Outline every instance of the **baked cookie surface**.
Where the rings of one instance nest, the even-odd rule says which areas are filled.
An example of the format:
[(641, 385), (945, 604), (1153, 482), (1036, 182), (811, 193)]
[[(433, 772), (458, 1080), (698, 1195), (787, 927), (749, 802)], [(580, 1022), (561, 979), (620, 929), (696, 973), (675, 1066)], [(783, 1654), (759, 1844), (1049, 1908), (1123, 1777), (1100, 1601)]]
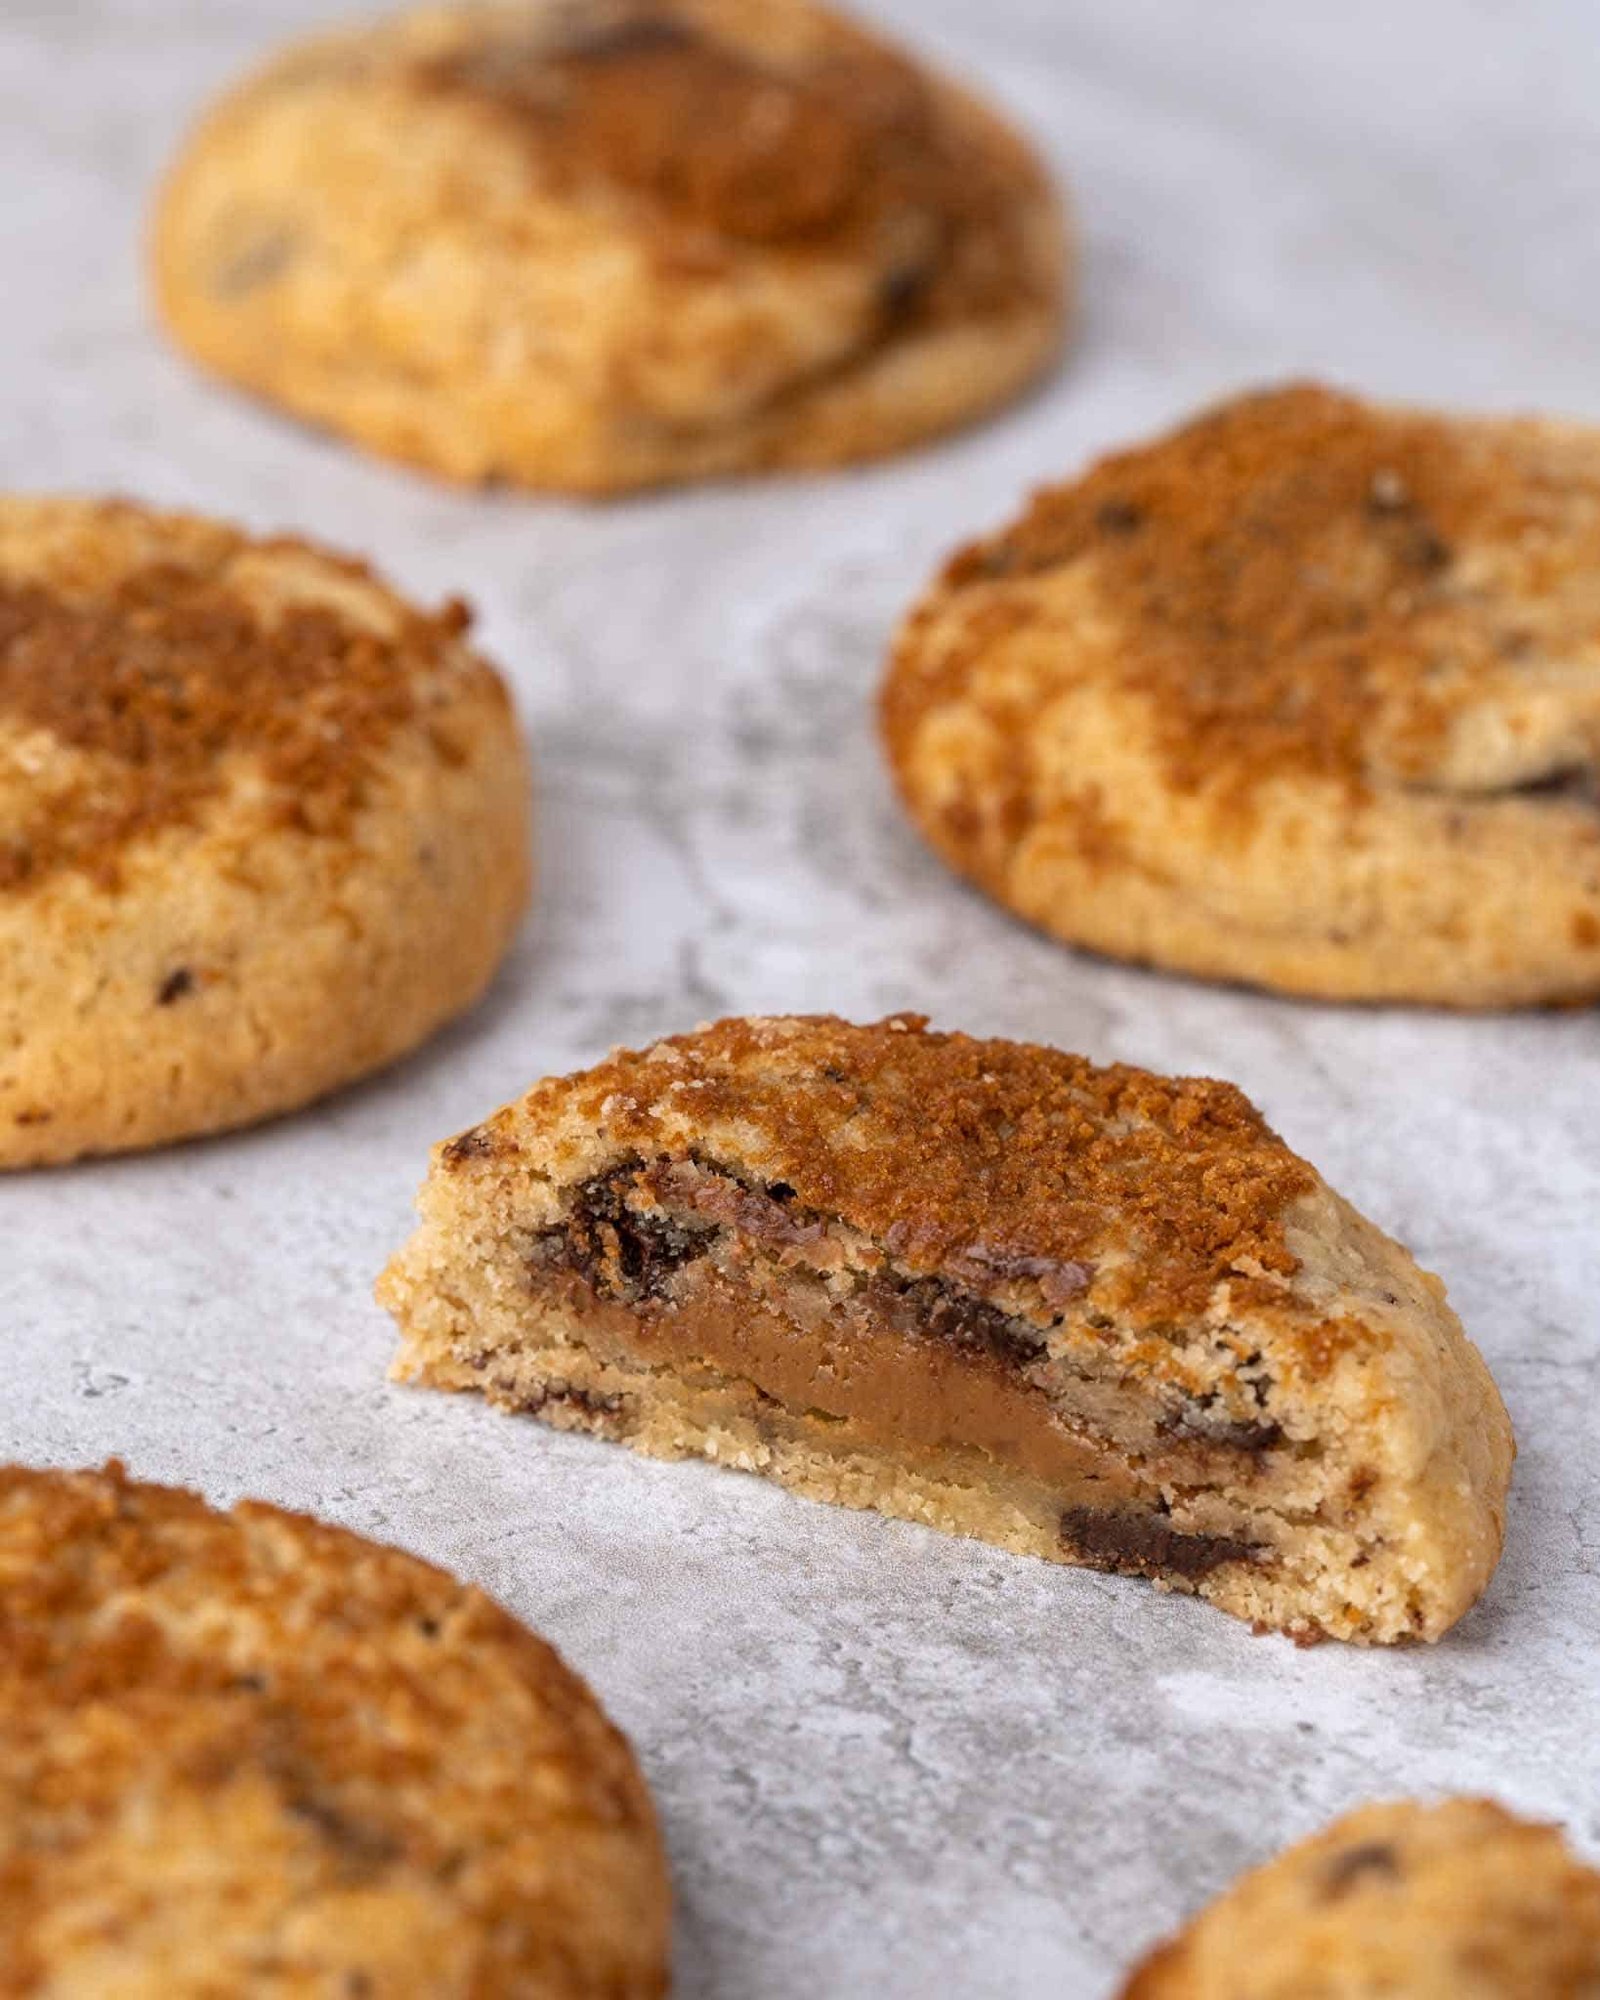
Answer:
[(425, 8), (294, 46), (226, 98), (202, 124), (171, 175), (156, 216), (153, 252), (159, 309), (179, 344), (216, 373), (368, 447), (461, 481), (493, 480), (597, 494), (732, 472), (825, 466), (893, 451), (967, 420), (1015, 393), (1055, 355), (1063, 325), (1066, 254), (1059, 205), (1032, 151), (983, 105), (840, 16), (800, 0), (526, 0), (517, 4)]
[(1600, 431), (1530, 420), (1459, 420), (1368, 405), (1317, 387), (1296, 386), (1230, 402), (1153, 444), (1105, 459), (1074, 483), (1040, 493), (1017, 525), (959, 552), (902, 627), (882, 694), (882, 725), (892, 771), (914, 821), (946, 862), (1020, 915), (1072, 944), (1174, 970), (1316, 996), (1481, 1007), (1592, 1000), (1600, 981)]
[(915, 1016), (862, 1027), (823, 1017), (727, 1021), (541, 1085), (435, 1152), (417, 1230), (378, 1288), (403, 1333), (396, 1373), (670, 1457), (699, 1454), (845, 1505), (875, 1508), (1025, 1553), (1148, 1577), (1275, 1630), (1372, 1642), (1436, 1638), (1474, 1602), (1497, 1561), (1513, 1443), (1500, 1395), (1433, 1279), (1332, 1192), (1231, 1086), (1095, 1066), (1052, 1049), (929, 1032)]
[(1555, 1827), (1524, 1822), (1488, 1800), (1458, 1798), (1430, 1807), (1408, 1802), (1363, 1807), (1241, 1879), (1173, 1941), (1157, 1949), (1125, 1987), (1122, 2000), (1430, 2000), (1595, 2000), (1600, 1994), (1600, 1873), (1576, 1859)]
[(249, 1501), (221, 1514), (187, 1492), (131, 1481), (115, 1466), (83, 1474), (0, 1468), (0, 1991), (114, 2000), (200, 2000), (200, 1996), (525, 1996), (539, 2000), (640, 2000), (665, 1992), (669, 1891), (650, 1799), (627, 1744), (559, 1656), (482, 1594), (420, 1560), (301, 1516)]
[(396, 1057), (478, 996), (507, 946), (528, 894), (529, 797), (525, 756), (503, 683), (465, 644), (462, 606), (427, 616), (406, 605), (362, 567), (297, 542), (254, 540), (214, 522), (116, 503), (0, 497), (0, 1167), (64, 1160), (230, 1127), (294, 1106)]

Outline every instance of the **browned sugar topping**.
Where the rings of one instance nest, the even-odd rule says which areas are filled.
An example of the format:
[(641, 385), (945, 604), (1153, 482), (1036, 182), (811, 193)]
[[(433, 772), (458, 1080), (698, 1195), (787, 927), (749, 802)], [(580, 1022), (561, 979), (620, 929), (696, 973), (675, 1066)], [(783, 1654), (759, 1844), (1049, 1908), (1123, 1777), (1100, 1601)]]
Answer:
[(505, 32), (420, 65), (421, 85), (469, 97), (526, 134), (556, 183), (611, 185), (647, 202), (660, 223), (705, 243), (716, 238), (794, 252), (862, 253), (885, 265), (884, 310), (984, 309), (1011, 302), (1025, 278), (1014, 235), (1016, 203), (1038, 193), (1037, 174), (1023, 156), (959, 133), (914, 65), (870, 38), (836, 25), (821, 48), (801, 65), (783, 68), (705, 30), (688, 15), (648, 8), (623, 14), (559, 42)]
[[(61, 1892), (61, 1873), (137, 1810), (148, 1814), (183, 1794), (244, 1843), (261, 1838), (253, 1813), (229, 1821), (224, 1797), (245, 1781), (264, 1785), (301, 1850), (293, 1862), (297, 1895), (400, 1878), (473, 1908), (484, 1938), (483, 1991), (562, 1952), (535, 1889), (548, 1865), (522, 1878), (493, 1858), (512, 1855), (541, 1816), (560, 1828), (646, 1826), (649, 1812), (620, 1742), (555, 1653), (486, 1598), (421, 1561), (256, 1502), (219, 1515), (193, 1494), (131, 1481), (115, 1462), (101, 1472), (63, 1473), (0, 1466), (0, 1938), (26, 1962), (33, 1926)], [(248, 1867), (244, 1844), (224, 1865)]]
[[(1291, 767), (1363, 782), (1380, 710), (1404, 762), (1422, 763), (1451, 716), (1529, 647), (1517, 611), (1566, 576), (1600, 565), (1600, 477), (1589, 480), (1576, 510), (1571, 462), (1559, 473), (1516, 445), (1429, 416), (1383, 411), (1315, 386), (1294, 386), (1229, 403), (1152, 446), (1104, 459), (1079, 481), (1040, 492), (1015, 527), (960, 551), (944, 573), (949, 587), (999, 586), (999, 595), (981, 592), (967, 637), (930, 674), (891, 685), (884, 714), (892, 745), (904, 744), (924, 713), (958, 693), (986, 648), (1032, 616), (1029, 581), (1070, 564), (1091, 564), (1096, 597), (1116, 624), (1116, 641), (1093, 671), (1146, 696), (1173, 780), (1191, 786), (1224, 770), (1247, 782)], [(1513, 584), (1500, 599), (1463, 573), (1463, 553), (1492, 547)]]
[[(59, 868), (81, 868), (112, 882), (128, 842), (165, 827), (191, 823), (221, 794), (241, 759), (266, 783), (268, 822), (312, 833), (342, 832), (368, 795), (376, 761), (395, 731), (417, 714), (417, 670), (436, 664), (464, 629), (469, 614), (458, 604), (436, 617), (406, 612), (394, 637), (372, 633), (324, 608), (293, 605), (269, 617), (247, 603), (219, 572), (160, 561), (79, 595), (28, 582), (0, 581), (0, 723), (46, 733), (93, 762), (65, 796), (53, 795), (23, 827), (0, 831), (0, 890), (31, 886)], [(441, 735), (436, 746), (442, 756), (456, 754)]]
[[(543, 1083), (510, 1118), (511, 1125), (577, 1118), (646, 1158), (683, 1151), (685, 1128), (700, 1133), (703, 1146), (801, 1203), (881, 1241), (905, 1271), (951, 1273), (977, 1295), (1009, 1279), (1070, 1272), (1078, 1289), (1095, 1273), (1096, 1297), (1145, 1323), (1179, 1322), (1202, 1310), (1217, 1283), (1230, 1278), (1241, 1298), (1262, 1284), (1281, 1300), (1282, 1280), (1298, 1268), (1284, 1236), (1284, 1210), (1316, 1185), (1314, 1173), (1282, 1144), (1239, 1091), (1226, 1083), (1161, 1078), (1123, 1065), (1103, 1068), (1055, 1049), (928, 1031), (921, 1017), (901, 1016), (864, 1028), (830, 1017), (726, 1021), (642, 1053), (621, 1052), (581, 1076)], [(491, 1155), (507, 1115), (487, 1128)]]

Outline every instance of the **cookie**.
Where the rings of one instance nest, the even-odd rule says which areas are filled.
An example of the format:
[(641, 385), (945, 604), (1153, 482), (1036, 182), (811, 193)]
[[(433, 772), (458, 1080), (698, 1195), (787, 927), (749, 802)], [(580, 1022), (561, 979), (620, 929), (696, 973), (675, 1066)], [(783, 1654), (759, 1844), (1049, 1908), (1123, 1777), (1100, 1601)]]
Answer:
[(415, 1558), (305, 1517), (249, 1501), (221, 1514), (190, 1493), (131, 1480), (116, 1465), (82, 1474), (0, 1468), (0, 1991), (149, 2000), (210, 2000), (213, 1995), (320, 1996), (646, 2000), (667, 1990), (668, 1887), (651, 1801), (626, 1742), (555, 1652), (478, 1591)]
[(1497, 1561), (1513, 1442), (1497, 1389), (1431, 1276), (1330, 1190), (1229, 1084), (1163, 1078), (1030, 1045), (930, 1032), (918, 1016), (861, 1027), (828, 1017), (731, 1020), (551, 1081), (435, 1150), (417, 1232), (384, 1273), (378, 1293), (402, 1329), (396, 1374), (672, 1458), (695, 1454), (772, 1477), (810, 1496), (899, 1516), (1035, 1556), (1138, 1576), (1199, 1596), (1264, 1628), (1369, 1642), (1438, 1638), (1478, 1597)]
[(63, 1160), (211, 1132), (287, 1109), (392, 1060), (477, 998), (504, 953), (528, 895), (527, 763), (504, 685), (466, 645), (463, 605), (427, 615), (400, 601), (365, 568), (294, 541), (255, 541), (210, 521), (119, 504), (0, 498), (0, 1167)]
[(883, 689), (882, 721), (890, 765), (912, 818), (947, 863), (1021, 916), (1074, 945), (1187, 973), (1319, 997), (1489, 1007), (1593, 1000), (1600, 985), (1600, 431), (1531, 420), (1456, 419), (1378, 407), (1310, 385), (1230, 402), (1153, 444), (1103, 460), (1076, 482), (1040, 493), (1015, 526), (960, 551), (903, 625)]
[(1406, 1802), (1363, 1807), (1243, 1878), (1176, 1939), (1155, 1951), (1124, 1988), (1122, 2000), (1405, 2000), (1600, 2000), (1600, 1873), (1576, 1860), (1556, 1827), (1525, 1822), (1485, 1799), (1457, 1798), (1432, 1807)]
[(1058, 200), (1031, 149), (981, 102), (840, 16), (799, 0), (524, 0), (520, 3), (430, 7), (293, 46), (222, 101), (188, 143), (160, 198), (152, 244), (158, 308), (177, 343), (216, 374), (377, 451), (462, 482), (498, 481), (598, 495), (715, 475), (828, 466), (890, 453), (974, 418), (1018, 392), (1052, 360), (1062, 336), (1067, 255)]

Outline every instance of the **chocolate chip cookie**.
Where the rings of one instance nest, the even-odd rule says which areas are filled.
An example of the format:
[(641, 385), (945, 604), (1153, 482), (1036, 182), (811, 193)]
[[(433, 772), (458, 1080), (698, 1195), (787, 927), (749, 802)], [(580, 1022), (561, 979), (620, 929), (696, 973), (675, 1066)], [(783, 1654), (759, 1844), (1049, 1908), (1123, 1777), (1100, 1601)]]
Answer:
[(1431, 1807), (1408, 1802), (1363, 1807), (1243, 1878), (1174, 1940), (1158, 1949), (1123, 1989), (1123, 2000), (1490, 2000), (1595, 2000), (1600, 1994), (1600, 1873), (1576, 1859), (1555, 1827), (1525, 1822), (1486, 1800), (1459, 1798)]
[(464, 606), (426, 615), (403, 602), (361, 566), (292, 540), (254, 540), (212, 521), (120, 504), (0, 497), (0, 1167), (68, 1160), (235, 1126), (299, 1104), (396, 1057), (479, 996), (505, 949), (528, 895), (529, 801), (525, 756), (503, 683), (466, 645)]
[(1067, 257), (1059, 203), (1030, 147), (975, 98), (840, 16), (802, 0), (524, 0), (520, 3), (429, 7), (294, 46), (222, 101), (188, 144), (161, 198), (153, 240), (159, 308), (178, 343), (217, 374), (376, 450), (450, 477), (601, 494), (718, 474), (828, 465), (888, 453), (974, 417), (1017, 391), (1051, 361), (1062, 333)]
[(480, 1593), (418, 1559), (301, 1516), (249, 1501), (221, 1514), (190, 1493), (136, 1482), (115, 1466), (81, 1474), (0, 1468), (0, 1991), (155, 2000), (308, 1996), (653, 2000), (667, 1989), (668, 1884), (651, 1802), (627, 1744), (554, 1651)]
[(552, 1080), (437, 1149), (420, 1201), (422, 1225), (379, 1284), (403, 1334), (396, 1373), (668, 1457), (698, 1454), (845, 1505), (871, 1508), (1044, 1558), (1148, 1578), (1274, 1630), (1371, 1642), (1437, 1638), (1474, 1603), (1498, 1560), (1513, 1440), (1496, 1386), (1432, 1277), (1325, 1185), (1230, 1085), (1097, 1066), (1053, 1049), (932, 1032), (915, 1016), (864, 1027), (822, 1018), (736, 1019)]
[(1530, 420), (1457, 419), (1377, 407), (1319, 387), (1298, 386), (1239, 399), (1036, 498), (1017, 524), (959, 552), (903, 626), (883, 691), (882, 720), (891, 768), (911, 816), (944, 860), (1013, 910), (1064, 940), (1125, 959), (1304, 995), (1486, 1007), (1593, 1000), (1600, 984), (1600, 431)]

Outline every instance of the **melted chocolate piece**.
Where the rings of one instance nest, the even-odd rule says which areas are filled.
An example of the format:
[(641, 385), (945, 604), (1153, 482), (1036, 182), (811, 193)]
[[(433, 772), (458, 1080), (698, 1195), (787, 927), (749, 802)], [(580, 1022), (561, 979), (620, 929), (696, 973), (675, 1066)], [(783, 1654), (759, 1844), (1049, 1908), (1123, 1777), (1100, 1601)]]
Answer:
[(626, 1163), (592, 1179), (577, 1188), (564, 1227), (543, 1238), (546, 1255), (580, 1275), (598, 1297), (634, 1304), (664, 1295), (671, 1274), (704, 1254), (715, 1231), (714, 1225), (691, 1225), (662, 1213), (643, 1213), (628, 1207), (627, 1194), (638, 1183), (640, 1168)]
[(577, 30), (564, 39), (557, 52), (560, 59), (593, 62), (623, 59), (643, 53), (690, 47), (696, 39), (684, 23), (667, 17), (643, 15)]
[(448, 1141), (442, 1149), (441, 1158), (446, 1167), (456, 1167), (469, 1160), (493, 1157), (498, 1150), (492, 1133), (484, 1126), (469, 1128)]
[(532, 1392), (518, 1405), (523, 1413), (535, 1415), (554, 1404), (576, 1408), (597, 1419), (615, 1418), (622, 1414), (626, 1400), (621, 1392), (605, 1392), (559, 1382), (549, 1382)]
[[(713, 1164), (692, 1161), (619, 1165), (575, 1188), (566, 1222), (538, 1240), (535, 1264), (553, 1263), (577, 1273), (600, 1298), (634, 1305), (667, 1298), (673, 1274), (705, 1254), (724, 1231), (747, 1242), (795, 1247), (815, 1241), (825, 1234), (825, 1220), (798, 1203), (788, 1183), (754, 1188)], [(939, 1276), (911, 1279), (882, 1276), (869, 1282), (868, 1297), (885, 1318), (915, 1334), (1015, 1369), (1034, 1362), (1047, 1350), (1045, 1333)], [(476, 1134), (468, 1132), (446, 1149), (446, 1159), (472, 1156)], [(630, 1206), (629, 1197), (640, 1192), (664, 1205), (642, 1210)]]
[(164, 978), (157, 991), (157, 1004), (163, 1007), (171, 1005), (192, 992), (196, 986), (193, 971), (188, 966), (178, 966)]
[(1157, 1516), (1104, 1510), (1082, 1506), (1065, 1509), (1060, 1519), (1061, 1540), (1084, 1563), (1118, 1573), (1157, 1579), (1199, 1580), (1224, 1565), (1257, 1559), (1258, 1546), (1227, 1536), (1181, 1532)]
[(1511, 796), (1541, 800), (1563, 801), (1590, 807), (1600, 807), (1600, 769), (1592, 764), (1573, 764), (1504, 788), (1491, 796)]
[(1399, 1857), (1394, 1847), (1386, 1842), (1368, 1842), (1354, 1846), (1333, 1857), (1323, 1873), (1322, 1893), (1325, 1900), (1334, 1901), (1345, 1895), (1359, 1879), (1374, 1875), (1392, 1879), (1400, 1874)]
[(1103, 501), (1096, 510), (1094, 518), (1095, 525), (1101, 532), (1111, 535), (1126, 535), (1134, 533), (1143, 525), (1144, 511), (1137, 505), (1124, 499), (1114, 498)]
[(1037, 1359), (1047, 1348), (1044, 1333), (934, 1276), (895, 1286), (900, 1300), (910, 1309), (914, 1330), (925, 1337), (941, 1341), (963, 1351), (987, 1356), (1017, 1367)]
[(1184, 1441), (1259, 1454), (1274, 1448), (1283, 1440), (1281, 1426), (1271, 1421), (1234, 1418), (1215, 1407), (1214, 1396), (1196, 1397), (1161, 1418), (1157, 1425), (1158, 1435)]

